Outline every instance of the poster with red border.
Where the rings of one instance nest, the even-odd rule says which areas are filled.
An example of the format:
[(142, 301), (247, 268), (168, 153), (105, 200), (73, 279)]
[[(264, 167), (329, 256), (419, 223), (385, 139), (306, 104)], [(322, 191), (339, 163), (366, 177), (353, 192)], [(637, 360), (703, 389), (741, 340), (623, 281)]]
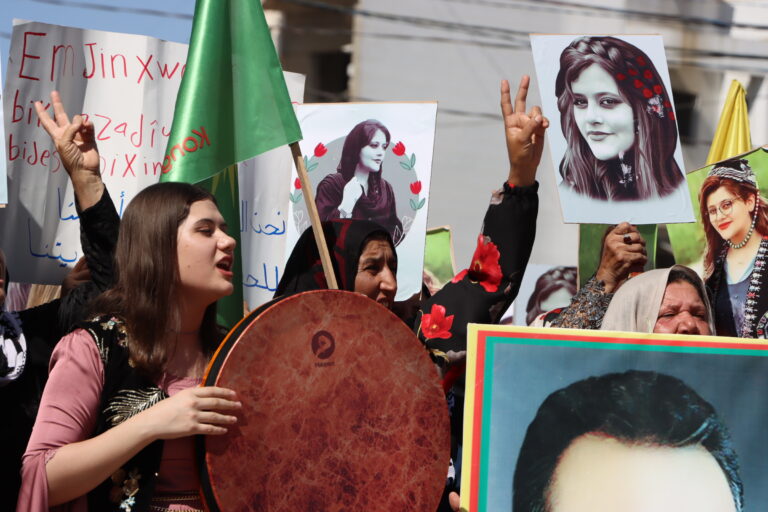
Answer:
[(728, 433), (727, 437), (738, 459), (737, 471), (744, 499), (729, 511), (768, 505), (768, 477), (764, 461), (768, 459), (768, 435), (764, 429), (768, 419), (768, 403), (765, 399), (768, 381), (768, 342), (722, 337), (627, 333), (470, 324), (468, 331), (468, 348), (461, 476), (461, 511), (520, 511), (516, 504), (513, 508), (515, 474), (521, 447), (531, 423), (543, 402), (551, 395), (575, 383), (592, 377), (637, 372), (667, 375), (682, 383), (711, 405)]

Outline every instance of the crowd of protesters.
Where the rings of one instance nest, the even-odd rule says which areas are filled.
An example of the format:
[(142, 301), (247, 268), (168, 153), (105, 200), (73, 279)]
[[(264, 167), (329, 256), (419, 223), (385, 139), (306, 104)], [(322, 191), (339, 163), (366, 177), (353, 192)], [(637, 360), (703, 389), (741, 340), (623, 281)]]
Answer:
[[(56, 146), (74, 187), (84, 256), (59, 298), (32, 308), (0, 312), (0, 399), (6, 419), (0, 425), (5, 453), (0, 463), (6, 493), (0, 499), (1, 510), (43, 511), (55, 506), (65, 510), (201, 510), (192, 435), (221, 435), (238, 420), (236, 413), (242, 406), (235, 390), (199, 386), (205, 369), (223, 334), (216, 324), (216, 301), (234, 291), (232, 268), (235, 244), (211, 194), (193, 185), (174, 183), (155, 184), (138, 193), (120, 219), (101, 177), (93, 124), (77, 116), (70, 120), (58, 95), (52, 92), (53, 117), (38, 103), (39, 119)], [(635, 227), (624, 222), (606, 232), (598, 271), (576, 294), (568, 307), (540, 315), (542, 325), (570, 328), (753, 337), (768, 304), (760, 294), (768, 217), (752, 171), (741, 160), (712, 169), (701, 199), (708, 241), (706, 281), (683, 265), (640, 273), (647, 262), (644, 241)], [(501, 85), (501, 104), (510, 170), (489, 204), (470, 266), (432, 296), (423, 295), (418, 309), (402, 314), (438, 366), (451, 411), (452, 459), (460, 457), (467, 323), (497, 323), (517, 294), (533, 246), (538, 206), (536, 173), (541, 157), (545, 132), (550, 124), (538, 107), (526, 108), (529, 77), (523, 77), (514, 100), (506, 80)], [(395, 311), (398, 261), (391, 228), (371, 221), (346, 218), (323, 223), (341, 289), (358, 292)], [(277, 297), (326, 287), (311, 232), (304, 233), (287, 263), (276, 293)], [(458, 482), (449, 477), (440, 510), (456, 509)], [(1, 303), (13, 274), (0, 256), (0, 276), (4, 276)]]

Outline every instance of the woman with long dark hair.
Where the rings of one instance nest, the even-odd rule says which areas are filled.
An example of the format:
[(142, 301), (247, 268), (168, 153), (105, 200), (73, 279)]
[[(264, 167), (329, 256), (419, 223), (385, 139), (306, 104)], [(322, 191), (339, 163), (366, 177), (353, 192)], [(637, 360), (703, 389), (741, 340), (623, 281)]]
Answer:
[(559, 167), (564, 185), (579, 194), (603, 200), (641, 200), (668, 196), (684, 182), (684, 176), (674, 158), (677, 141), (676, 123), (670, 96), (654, 64), (646, 54), (633, 45), (616, 37), (578, 37), (561, 54), (555, 89), (563, 134), (567, 142), (567, 148)]
[[(233, 391), (215, 387), (199, 387), (204, 369), (220, 338), (215, 322), (215, 301), (233, 292), (231, 267), (235, 242), (226, 232), (226, 226), (211, 194), (190, 184), (164, 183), (150, 186), (138, 194), (124, 211), (116, 249), (116, 283), (96, 300), (93, 310), (101, 314), (61, 339), (51, 357), (49, 378), (23, 463), (23, 481), (17, 508), (22, 511), (45, 511), (51, 506), (67, 504), (67, 510), (91, 510), (123, 512), (134, 510), (201, 510), (192, 435), (220, 435), (238, 419), (231, 413), (241, 408)], [(72, 138), (83, 121), (77, 115), (70, 125), (60, 104), (56, 110), (57, 129), (50, 117), (39, 107), (42, 124), (53, 138)], [(93, 140), (93, 125), (85, 125), (88, 140)], [(98, 169), (98, 154), (93, 146), (94, 164)], [(69, 145), (71, 151), (83, 151), (82, 146)]]
[(765, 273), (765, 266), (768, 255), (768, 205), (759, 192), (756, 177), (746, 160), (732, 159), (715, 165), (703, 183), (699, 192), (700, 210), (707, 245), (704, 259), (705, 281), (713, 300), (717, 335), (734, 336), (748, 338), (766, 338), (766, 328), (768, 324), (768, 277)]
[(389, 182), (382, 178), (382, 164), (391, 139), (389, 130), (379, 121), (370, 119), (357, 124), (349, 133), (345, 139), (337, 172), (326, 176), (318, 185), (316, 195), (316, 203), (321, 220), (325, 221), (340, 218), (348, 218), (374, 221), (386, 229), (397, 246), (404, 236), (401, 222), (397, 216), (395, 192)]

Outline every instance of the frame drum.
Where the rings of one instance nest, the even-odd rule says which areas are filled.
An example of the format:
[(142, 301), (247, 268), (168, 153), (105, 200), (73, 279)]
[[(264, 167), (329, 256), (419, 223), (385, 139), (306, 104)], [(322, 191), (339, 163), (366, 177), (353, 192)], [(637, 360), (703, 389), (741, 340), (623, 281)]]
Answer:
[(318, 290), (294, 295), (265, 305), (241, 321), (227, 336), (210, 363), (203, 384), (235, 389), (243, 406), (238, 423), (222, 436), (199, 437), (202, 493), (210, 511), (435, 511), (442, 495), (450, 456), (450, 429), (447, 408), (435, 367), (413, 332), (393, 313), (363, 295), (344, 291)]

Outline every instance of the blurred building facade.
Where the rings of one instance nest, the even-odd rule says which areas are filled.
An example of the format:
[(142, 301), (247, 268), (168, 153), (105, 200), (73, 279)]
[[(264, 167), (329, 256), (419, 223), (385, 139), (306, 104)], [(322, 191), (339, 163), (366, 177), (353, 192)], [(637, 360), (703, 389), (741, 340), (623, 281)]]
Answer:
[[(439, 102), (428, 226), (452, 225), (458, 267), (469, 263), (490, 193), (504, 181), (508, 167), (499, 107), (499, 82), (505, 77), (514, 85), (523, 73), (533, 76), (529, 105), (539, 101), (528, 33), (599, 34), (662, 34), (666, 46), (686, 167), (689, 171), (703, 166), (730, 80), (737, 79), (746, 87), (754, 146), (768, 141), (768, 0), (647, 0), (641, 3), (625, 0), (327, 0), (265, 0), (265, 8), (280, 11), (274, 23), (284, 69), (307, 74), (307, 101), (404, 101), (435, 100)], [(541, 202), (536, 242), (532, 259), (534, 263), (572, 265), (577, 263), (578, 226), (563, 224), (555, 187), (554, 173), (546, 147), (539, 172)]]

